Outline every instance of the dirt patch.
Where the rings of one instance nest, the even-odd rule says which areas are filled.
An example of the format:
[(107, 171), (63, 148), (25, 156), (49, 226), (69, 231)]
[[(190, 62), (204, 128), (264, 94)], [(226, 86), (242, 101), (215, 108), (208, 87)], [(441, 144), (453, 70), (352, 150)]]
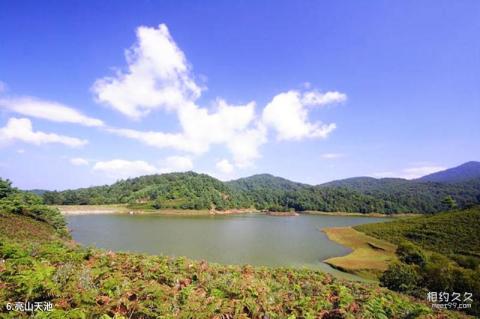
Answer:
[(271, 216), (298, 216), (300, 215), (296, 212), (266, 212), (266, 215)]

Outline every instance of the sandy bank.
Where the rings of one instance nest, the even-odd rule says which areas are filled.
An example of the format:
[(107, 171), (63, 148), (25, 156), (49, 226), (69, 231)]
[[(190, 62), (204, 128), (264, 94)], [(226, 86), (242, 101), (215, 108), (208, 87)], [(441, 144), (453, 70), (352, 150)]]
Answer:
[(310, 215), (317, 215), (338, 216), (349, 216), (368, 217), (372, 217), (393, 218), (401, 218), (405, 217), (418, 216), (422, 214), (410, 213), (405, 213), (393, 214), (389, 215), (380, 213), (366, 213), (344, 212), (334, 212), (312, 211), (303, 211), (299, 213), (301, 214)]
[(296, 212), (266, 212), (266, 215), (271, 216), (299, 216), (300, 214)]
[(221, 215), (247, 214), (252, 213), (258, 213), (260, 212), (253, 209), (233, 209), (221, 211), (219, 210), (198, 210), (172, 209), (146, 210), (130, 208), (125, 205), (57, 205), (53, 207), (58, 208), (63, 215), (84, 215), (107, 214), (151, 214), (171, 216), (198, 216)]
[(62, 215), (79, 215), (100, 214), (109, 214), (128, 213), (127, 207), (120, 205), (55, 205), (54, 207), (58, 208)]

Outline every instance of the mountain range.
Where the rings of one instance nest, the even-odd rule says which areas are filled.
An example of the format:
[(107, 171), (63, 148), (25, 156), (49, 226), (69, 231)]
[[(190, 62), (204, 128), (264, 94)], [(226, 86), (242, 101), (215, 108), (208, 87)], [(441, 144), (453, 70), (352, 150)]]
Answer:
[(126, 203), (146, 208), (214, 209), (221, 210), (233, 208), (254, 208), (262, 210), (329, 211), (357, 212), (366, 213), (374, 212), (390, 214), (401, 213), (434, 213), (447, 209), (443, 200), (450, 195), (460, 208), (480, 203), (480, 162), (469, 162), (459, 166), (412, 180), (397, 178), (386, 178), (358, 177), (334, 181), (318, 185), (311, 185), (295, 182), (268, 174), (261, 174), (226, 182), (221, 181), (207, 175), (193, 172), (150, 175), (119, 181), (113, 184), (58, 192), (41, 192), (46, 204), (103, 204)]

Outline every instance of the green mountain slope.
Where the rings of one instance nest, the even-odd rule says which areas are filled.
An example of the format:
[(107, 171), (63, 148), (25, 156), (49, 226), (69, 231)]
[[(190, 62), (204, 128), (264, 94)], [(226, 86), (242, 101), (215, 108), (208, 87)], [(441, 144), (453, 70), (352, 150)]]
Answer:
[(267, 174), (261, 174), (228, 182), (227, 185), (240, 194), (241, 197), (246, 199), (259, 209), (278, 210), (313, 211), (340, 212), (360, 212), (364, 213), (375, 212), (383, 212), (385, 207), (385, 203), (370, 196), (361, 194), (355, 191), (346, 189), (322, 188), (294, 182)]
[(434, 215), (422, 216), (401, 219), (386, 223), (379, 223), (357, 226), (354, 228), (369, 235), (398, 244), (403, 240), (408, 240), (413, 242), (423, 248), (431, 251), (440, 252), (448, 256), (454, 257), (458, 255), (465, 256), (470, 256), (478, 258), (480, 264), (480, 207), (478, 206), (464, 210), (451, 212), (446, 212)]
[(456, 183), (444, 183), (426, 182), (419, 180), (410, 180), (395, 178), (387, 178), (377, 179), (369, 177), (358, 177), (326, 183), (318, 186), (329, 188), (342, 188), (349, 189), (385, 202), (386, 206), (386, 211), (403, 212), (434, 213), (447, 209), (442, 202), (445, 197), (452, 196), (459, 207), (467, 207), (470, 205), (480, 203), (480, 178), (470, 180)]
[(294, 182), (284, 178), (274, 176), (270, 174), (258, 174), (249, 177), (237, 179), (232, 181), (226, 182), (227, 185), (235, 189), (245, 191), (245, 190), (254, 191), (261, 191), (265, 189), (273, 190), (278, 191), (294, 191), (308, 186), (310, 185)]
[(188, 172), (145, 176), (125, 180), (109, 185), (57, 192), (44, 192), (43, 197), (46, 204), (107, 204), (126, 203), (154, 208), (209, 209), (249, 208), (254, 207), (261, 210), (291, 210), (302, 211), (311, 210), (332, 212), (339, 211), (368, 213), (372, 212), (392, 214), (399, 213), (433, 213), (442, 211), (448, 208), (441, 202), (450, 195), (461, 209), (480, 202), (480, 178), (454, 183), (442, 183), (394, 178), (377, 179), (369, 177), (360, 177), (330, 182), (315, 186), (294, 182), (267, 174), (262, 174), (227, 182), (223, 182), (207, 175)]

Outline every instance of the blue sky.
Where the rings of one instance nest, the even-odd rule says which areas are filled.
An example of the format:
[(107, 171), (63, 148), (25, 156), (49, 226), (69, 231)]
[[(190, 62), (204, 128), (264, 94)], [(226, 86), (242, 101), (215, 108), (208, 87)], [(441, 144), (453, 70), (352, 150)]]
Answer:
[(65, 189), (110, 183), (119, 178), (172, 171), (195, 170), (226, 180), (258, 173), (268, 173), (311, 184), (353, 176), (396, 176), (411, 178), (480, 158), (480, 1), (209, 1), (205, 2), (141, 1), (1, 1), (0, 9), (0, 176), (23, 188)]

